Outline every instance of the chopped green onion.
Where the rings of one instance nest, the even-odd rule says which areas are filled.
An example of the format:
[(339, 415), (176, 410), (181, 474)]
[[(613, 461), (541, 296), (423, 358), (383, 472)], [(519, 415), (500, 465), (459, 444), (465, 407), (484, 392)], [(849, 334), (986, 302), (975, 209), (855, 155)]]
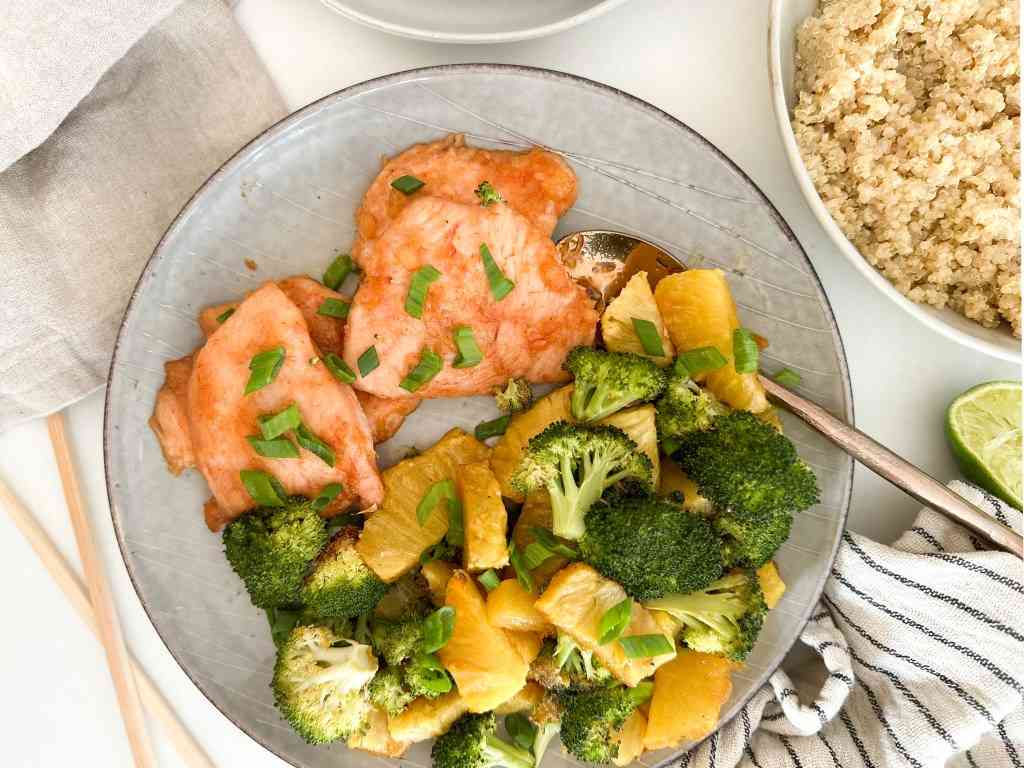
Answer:
[(240, 479), (249, 495), (258, 506), (271, 507), (285, 506), (287, 496), (280, 484), (273, 476), (266, 472), (258, 470), (240, 470)]
[(773, 376), (774, 380), (783, 386), (790, 388), (798, 386), (802, 382), (802, 377), (797, 373), (789, 368), (784, 368)]
[(431, 514), (441, 499), (455, 499), (456, 495), (454, 482), (450, 479), (446, 479), (433, 484), (424, 495), (417, 506), (417, 519), (421, 527), (425, 525)]
[(317, 436), (304, 424), (299, 424), (295, 431), (295, 436), (300, 446), (314, 454), (331, 467), (335, 467), (335, 454), (332, 448)]
[(601, 617), (598, 630), (600, 644), (605, 645), (619, 638), (628, 626), (632, 616), (633, 600), (627, 596), (625, 599), (608, 609)]
[(423, 265), (413, 274), (405, 301), (405, 312), (414, 318), (421, 318), (422, 316), (429, 286), (441, 277), (441, 273), (431, 265)]
[(437, 694), (443, 694), (449, 692), (454, 684), (438, 658), (435, 654), (419, 654), (413, 660), (412, 664), (430, 673), (429, 675), (418, 675), (418, 683), (430, 693)]
[(556, 536), (548, 529), (537, 526), (532, 526), (531, 531), (536, 541), (546, 548), (553, 554), (569, 559), (574, 560), (579, 558), (579, 553), (576, 549), (565, 543)]
[(500, 579), (494, 569), (489, 569), (478, 577), (480, 582), (488, 592), (493, 590), (498, 587), (500, 583)]
[(222, 324), (234, 314), (236, 310), (234, 307), (230, 307), (216, 317), (216, 321), (218, 324)]
[(672, 653), (674, 646), (663, 634), (645, 634), (620, 637), (619, 642), (627, 658), (647, 658)]
[(737, 373), (744, 374), (757, 373), (758, 366), (759, 349), (752, 333), (744, 328), (736, 328), (733, 333), (733, 347), (734, 367)]
[(331, 317), (339, 319), (346, 319), (349, 313), (350, 307), (350, 303), (337, 298), (330, 297), (325, 299), (318, 308), (317, 314), (323, 316)]
[(633, 317), (632, 322), (634, 330), (643, 348), (645, 354), (649, 356), (664, 357), (665, 353), (661, 336), (656, 325), (649, 320)]
[(343, 359), (335, 353), (331, 352), (325, 355), (323, 360), (327, 368), (335, 378), (347, 384), (351, 384), (355, 382), (356, 378), (355, 374)]
[(357, 366), (361, 377), (365, 377), (379, 366), (379, 358), (375, 346), (371, 346), (362, 353), (357, 360)]
[(707, 346), (680, 353), (676, 363), (682, 365), (691, 378), (703, 373), (713, 371), (727, 365), (727, 360), (717, 348), (712, 346)]
[(454, 547), (460, 547), (464, 546), (465, 538), (463, 508), (461, 501), (456, 498), (448, 498), (448, 531), (446, 535), (446, 541)]
[(476, 366), (482, 361), (483, 357), (471, 327), (466, 325), (457, 325), (453, 331), (453, 338), (459, 353), (451, 365), (455, 368), (467, 368)]
[(497, 301), (500, 301), (511, 292), (514, 287), (514, 282), (507, 278), (495, 261), (486, 243), (481, 243), (479, 250), (485, 272), (493, 298)]
[(269, 440), (264, 440), (254, 436), (247, 436), (246, 438), (255, 452), (262, 457), (279, 459), (292, 458), (298, 458), (299, 454), (298, 450), (293, 443), (285, 438), (280, 438)]
[(279, 373), (285, 358), (285, 350), (283, 346), (280, 346), (261, 352), (253, 356), (248, 366), (251, 372), (243, 394), (248, 394), (264, 387), (272, 382)]
[(538, 567), (552, 556), (552, 552), (538, 542), (534, 541), (527, 545), (523, 553), (524, 563), (527, 569), (531, 571)]
[(524, 714), (520, 713), (514, 713), (506, 716), (504, 720), (505, 727), (511, 740), (515, 745), (528, 752), (532, 751), (536, 734), (536, 728)]
[(483, 181), (477, 187), (474, 192), (483, 207), (487, 207), (498, 202), (504, 202), (503, 198), (497, 191), (489, 181)]
[(420, 360), (414, 368), (400, 381), (399, 386), (409, 392), (414, 393), (435, 377), (443, 369), (443, 359), (430, 349), (424, 348), (421, 352)]
[(430, 654), (442, 649), (453, 634), (456, 616), (455, 608), (447, 605), (436, 610), (427, 616), (423, 624), (423, 635), (422, 648), (423, 652)]
[(474, 434), (477, 439), (482, 441), (492, 437), (499, 436), (504, 434), (510, 422), (511, 418), (511, 414), (507, 414), (489, 421), (482, 422), (475, 427)]
[(404, 175), (390, 182), (393, 188), (406, 195), (411, 195), (423, 187), (425, 183), (416, 177), (411, 175)]
[(513, 541), (509, 543), (508, 548), (509, 559), (516, 575), (517, 580), (524, 589), (529, 592), (533, 593), (533, 580), (529, 569), (526, 564), (524, 553), (520, 552)]
[(259, 422), (262, 438), (267, 441), (272, 440), (297, 427), (301, 422), (301, 416), (297, 404), (294, 403), (276, 414), (259, 416)]
[(316, 498), (312, 502), (313, 507), (319, 511), (324, 510), (343, 490), (343, 485), (340, 483), (331, 483), (323, 488)]
[(351, 273), (356, 269), (355, 265), (350, 255), (346, 253), (340, 255), (335, 258), (324, 273), (322, 281), (324, 285), (332, 290), (337, 290), (348, 276)]

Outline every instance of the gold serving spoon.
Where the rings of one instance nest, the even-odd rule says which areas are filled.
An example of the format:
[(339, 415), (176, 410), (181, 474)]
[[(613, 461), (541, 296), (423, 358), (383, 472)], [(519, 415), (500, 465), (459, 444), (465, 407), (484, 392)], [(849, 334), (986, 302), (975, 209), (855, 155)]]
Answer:
[[(759, 375), (760, 380), (770, 398), (782, 405), (862, 464), (923, 504), (945, 515), (983, 537), (997, 547), (1024, 558), (1024, 538), (869, 436), (844, 422), (816, 404), (796, 394), (772, 379)], [(589, 290), (600, 312), (636, 272), (646, 271), (652, 287), (665, 276), (686, 269), (683, 264), (658, 246), (631, 235), (605, 230), (589, 230), (570, 234), (555, 243), (561, 258), (574, 278)]]

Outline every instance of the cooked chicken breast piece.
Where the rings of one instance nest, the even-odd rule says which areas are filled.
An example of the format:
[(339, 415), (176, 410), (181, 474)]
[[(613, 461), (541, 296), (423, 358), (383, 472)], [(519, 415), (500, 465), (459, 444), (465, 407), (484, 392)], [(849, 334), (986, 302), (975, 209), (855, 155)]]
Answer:
[[(356, 380), (355, 387), (383, 398), (410, 396), (399, 384), (419, 360), (422, 350), (430, 349), (444, 358), (444, 369), (414, 394), (421, 398), (482, 394), (518, 375), (534, 382), (558, 382), (568, 378), (561, 365), (570, 348), (593, 343), (598, 316), (585, 290), (574, 282), (558, 259), (552, 241), (524, 217), (502, 203), (487, 208), (427, 196), (410, 203), (371, 248), (375, 269), (367, 271), (354, 298), (346, 327), (344, 360), (357, 372), (359, 358), (371, 345), (376, 349), (380, 366)], [(419, 267), (430, 264), (442, 274), (429, 286), (421, 319), (413, 317), (403, 309), (412, 277)], [(452, 368), (457, 352), (452, 333), (460, 325), (469, 326), (484, 357), (476, 367)], [(499, 301), (493, 295), (480, 253), (483, 243), (514, 288)]]
[[(272, 473), (289, 493), (314, 497), (329, 483), (341, 482), (345, 489), (331, 507), (339, 511), (354, 502), (361, 508), (380, 502), (383, 492), (368, 422), (351, 387), (335, 380), (323, 364), (313, 362), (318, 355), (302, 313), (274, 283), (268, 283), (249, 295), (195, 355), (188, 396), (191, 433), (197, 466), (207, 480), (220, 513), (213, 525), (222, 524), (255, 506), (238, 475), (242, 469), (256, 469)], [(293, 403), (298, 405), (304, 424), (335, 451), (334, 467), (302, 448), (298, 459), (275, 459), (258, 456), (245, 437), (259, 434), (258, 416), (277, 413)], [(285, 360), (275, 380), (249, 395), (244, 392), (250, 373), (249, 364), (254, 355), (281, 346), (285, 351)]]
[[(428, 195), (471, 204), (479, 204), (474, 191), (484, 181), (489, 181), (511, 207), (522, 214), (547, 235), (552, 233), (559, 217), (574, 204), (577, 192), (576, 177), (570, 167), (557, 155), (538, 148), (522, 151), (492, 150), (466, 146), (462, 134), (452, 134), (438, 141), (415, 145), (387, 161), (369, 188), (356, 215), (357, 239), (353, 249), (353, 258), (365, 268), (370, 268), (365, 262), (366, 243), (378, 237), (409, 203), (421, 196)], [(407, 174), (425, 182), (421, 192), (408, 196), (390, 186), (393, 181)]]
[(421, 402), (420, 398), (413, 397), (391, 398), (378, 397), (369, 393), (357, 390), (356, 395), (369, 423), (374, 444), (382, 443), (394, 436), (402, 426), (407, 416), (417, 409)]
[(155, 434), (170, 472), (177, 477), (183, 470), (195, 467), (195, 459), (188, 418), (188, 384), (193, 362), (193, 356), (189, 355), (183, 358), (166, 362), (164, 366), (166, 379), (157, 394), (153, 413), (149, 421), (149, 425)]

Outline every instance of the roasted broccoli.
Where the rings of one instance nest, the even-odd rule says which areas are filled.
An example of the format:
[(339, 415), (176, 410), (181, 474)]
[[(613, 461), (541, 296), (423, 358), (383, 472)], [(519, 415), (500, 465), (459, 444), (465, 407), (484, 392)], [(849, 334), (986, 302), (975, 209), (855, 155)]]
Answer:
[(535, 768), (539, 766), (552, 740), (558, 735), (561, 725), (562, 706), (557, 695), (547, 691), (544, 696), (530, 713), (529, 719), (535, 728), (532, 750)]
[(574, 425), (560, 421), (552, 424), (530, 440), (519, 464), (511, 478), (511, 485), (525, 495), (542, 487), (549, 491), (553, 516), (553, 530), (556, 535), (571, 540), (578, 540), (584, 534), (584, 516), (607, 489), (621, 482), (628, 482), (644, 491), (652, 489), (653, 469), (651, 461), (623, 431), (615, 427)]
[(563, 366), (574, 376), (574, 387), (571, 399), (571, 411), (574, 418), (582, 423), (599, 420), (634, 403), (652, 401), (660, 395), (665, 386), (666, 377), (664, 372), (651, 360), (636, 354), (600, 351), (589, 347), (575, 347), (567, 357)]
[(561, 721), (561, 736), (563, 745), (575, 757), (585, 762), (602, 763), (612, 761), (618, 754), (618, 733), (630, 715), (652, 695), (654, 685), (649, 682), (642, 682), (632, 689), (620, 686), (602, 688), (584, 692), (567, 694), (562, 697), (563, 711)]
[(367, 687), (367, 694), (370, 702), (386, 711), (393, 716), (399, 714), (417, 695), (405, 685), (403, 671), (398, 667), (386, 667), (378, 671)]
[(373, 649), (391, 666), (397, 666), (413, 656), (418, 650), (423, 638), (423, 620), (419, 615), (396, 621), (377, 619), (373, 622), (371, 633)]
[(275, 701), (282, 715), (303, 739), (312, 744), (326, 743), (358, 733), (366, 726), (370, 708), (363, 689), (379, 669), (377, 660), (368, 646), (355, 643), (337, 647), (343, 639), (325, 626), (297, 626), (278, 650), (272, 684)]
[(489, 768), (502, 765), (506, 768), (534, 768), (533, 756), (529, 752), (506, 742), (495, 735), (496, 721), (493, 713), (462, 715), (446, 733), (436, 739), (431, 750), (433, 768)]
[(665, 611), (682, 624), (681, 639), (687, 646), (696, 651), (726, 656), (737, 661), (743, 661), (754, 645), (768, 609), (755, 571), (739, 568), (701, 590), (685, 594), (673, 594), (645, 603), (649, 609)]
[(585, 532), (580, 542), (581, 557), (606, 577), (619, 583), (631, 597), (642, 600), (654, 599), (668, 593), (693, 591), (709, 584), (723, 574), (721, 538), (710, 521), (700, 516), (681, 512), (678, 504), (668, 500), (649, 497), (617, 497), (591, 506), (585, 518)]
[(289, 498), (285, 507), (262, 507), (246, 513), (227, 525), (223, 533), (224, 550), (229, 563), (243, 581), (254, 605), (265, 608), (296, 604), (300, 603), (300, 589), (309, 564), (320, 552), (328, 541), (324, 522), (310, 501), (298, 496)]
[(713, 523), (724, 536), (727, 563), (759, 567), (768, 561), (789, 535), (793, 513), (811, 506), (819, 500), (819, 492), (814, 474), (799, 458), (792, 443), (773, 428), (749, 412), (735, 411), (716, 418), (709, 429), (687, 434), (674, 455), (682, 468), (695, 482), (702, 496), (706, 497), (718, 511)]
[(679, 359), (670, 369), (665, 390), (656, 403), (658, 437), (666, 454), (671, 454), (677, 449), (681, 438), (690, 432), (707, 429), (715, 418), (728, 412), (728, 408), (718, 401), (716, 397), (693, 382), (684, 366), (679, 365)]
[(551, 690), (583, 690), (605, 685), (611, 680), (611, 673), (595, 659), (592, 652), (580, 648), (569, 634), (559, 633), (556, 641), (550, 639), (546, 640), (540, 653), (530, 666), (529, 677), (544, 687)]
[(511, 414), (525, 410), (530, 405), (533, 396), (531, 386), (525, 378), (512, 378), (502, 387), (496, 387), (493, 391), (496, 405), (501, 412)]
[(301, 600), (312, 614), (326, 618), (350, 618), (366, 613), (374, 608), (388, 588), (364, 562), (355, 547), (358, 537), (358, 528), (348, 527), (341, 530), (314, 562), (301, 587)]

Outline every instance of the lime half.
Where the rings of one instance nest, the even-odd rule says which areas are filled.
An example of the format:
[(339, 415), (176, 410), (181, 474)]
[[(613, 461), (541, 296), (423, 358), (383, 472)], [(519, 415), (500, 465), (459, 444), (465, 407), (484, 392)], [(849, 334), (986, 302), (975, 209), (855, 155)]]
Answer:
[(968, 479), (1020, 509), (1022, 505), (1022, 431), (1021, 422), (1022, 390), (1020, 381), (995, 381), (973, 387), (954, 400), (947, 411), (946, 431), (952, 450), (961, 470)]

